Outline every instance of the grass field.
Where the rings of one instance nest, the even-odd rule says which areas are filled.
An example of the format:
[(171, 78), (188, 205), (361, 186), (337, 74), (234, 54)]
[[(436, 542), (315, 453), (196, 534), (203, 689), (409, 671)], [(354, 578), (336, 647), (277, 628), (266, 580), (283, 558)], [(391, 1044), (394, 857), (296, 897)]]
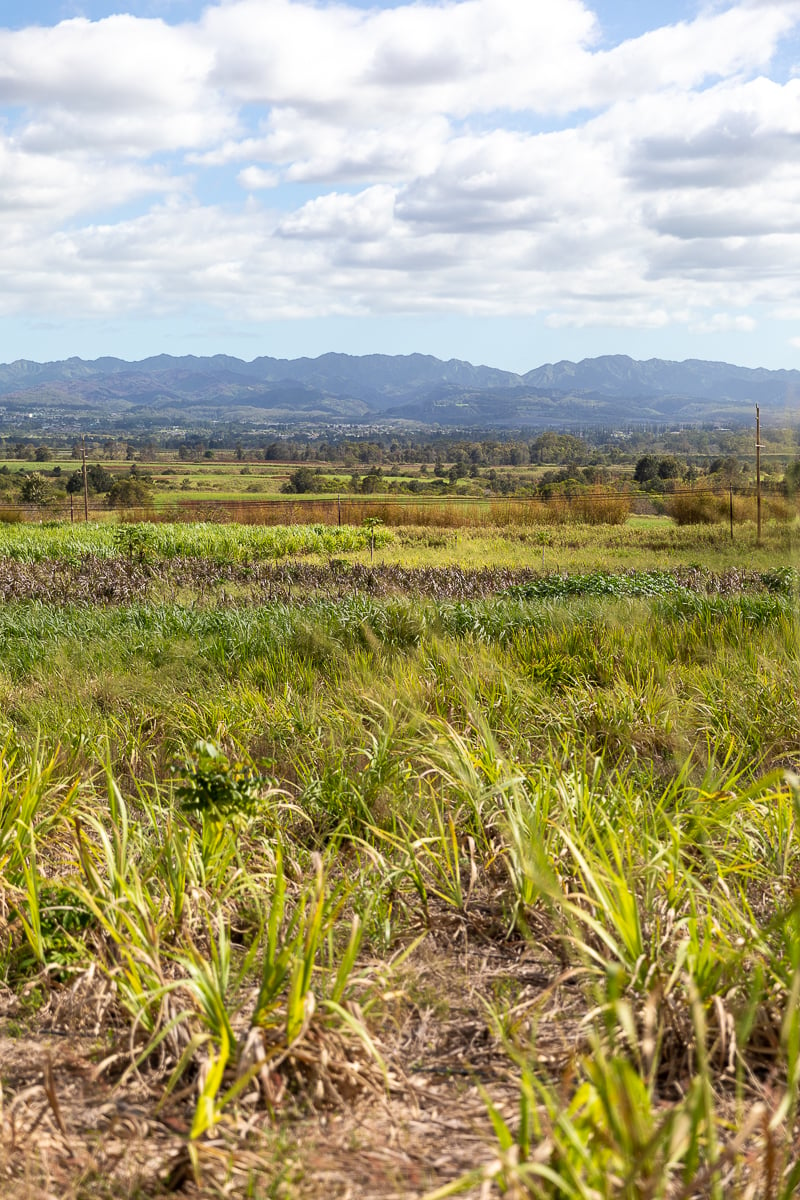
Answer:
[[(168, 510), (177, 503), (232, 504), (285, 499), (284, 489), (299, 464), (286, 462), (238, 461), (231, 451), (215, 452), (215, 458), (187, 462), (165, 454), (155, 459), (111, 459), (89, 454), (88, 465), (97, 464), (115, 478), (125, 478), (133, 467), (149, 484), (156, 513)], [(24, 473), (41, 472), (54, 488), (62, 484), (81, 466), (80, 461), (62, 453), (59, 458), (44, 462), (0, 458), (0, 493), (11, 503)], [(320, 471), (319, 490), (304, 495), (329, 501), (335, 494), (354, 499), (350, 485), (353, 474), (360, 478), (375, 468), (365, 464), (315, 463), (310, 469)], [(413, 481), (425, 489), (439, 484), (429, 465), (417, 463), (395, 468), (386, 465), (381, 468), (381, 491)], [(512, 479), (515, 488), (534, 488), (544, 473), (557, 469), (557, 464), (543, 465), (527, 464), (523, 467), (496, 466), (492, 468), (493, 477)], [(462, 477), (454, 490), (464, 496), (482, 497), (488, 485), (487, 467), (479, 478)], [(616, 478), (628, 486), (632, 485), (632, 466), (615, 467)], [(99, 509), (104, 505), (104, 494), (91, 495), (92, 508)], [(415, 496), (406, 494), (406, 499), (413, 502)], [(435, 490), (427, 499), (437, 499)], [(57, 480), (52, 474), (54, 469), (59, 473)]]
[[(136, 469), (147, 478), (152, 488), (155, 507), (159, 509), (178, 499), (224, 502), (242, 500), (282, 498), (283, 488), (298, 464), (237, 461), (229, 452), (218, 459), (185, 462), (174, 458), (169, 459), (135, 462)], [(47, 475), (57, 466), (64, 480), (81, 467), (80, 460), (62, 456), (55, 460), (40, 463), (34, 460), (0, 459), (0, 480), (7, 482), (22, 472), (42, 471)], [(327, 488), (336, 484), (344, 495), (348, 493), (350, 479), (354, 469), (363, 475), (369, 468), (322, 464), (323, 482)], [(129, 473), (132, 463), (125, 459), (99, 459), (90, 455), (87, 462), (97, 462), (114, 477), (122, 477)], [(401, 474), (384, 469), (383, 480), (386, 485), (418, 476), (420, 467), (413, 465)], [(526, 478), (535, 479), (541, 468), (527, 468)], [(322, 490), (319, 496), (330, 495), (330, 491)], [(103, 503), (100, 497), (94, 503)]]
[(800, 637), (796, 530), (769, 523), (760, 547), (753, 527), (682, 527), (651, 519), (622, 526), (379, 530), (372, 556), (364, 528), (223, 526), (0, 526), (0, 1164), (8, 1197), (282, 1197), (382, 1197), (769, 1198), (788, 1200), (800, 1190), (797, 1119), (800, 1082)]

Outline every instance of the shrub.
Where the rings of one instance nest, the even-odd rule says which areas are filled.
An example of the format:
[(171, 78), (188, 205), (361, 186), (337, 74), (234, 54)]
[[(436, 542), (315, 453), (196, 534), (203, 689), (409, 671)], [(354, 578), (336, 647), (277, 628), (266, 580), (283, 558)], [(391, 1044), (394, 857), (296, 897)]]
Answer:
[(23, 503), (34, 504), (45, 504), (51, 497), (51, 490), (49, 484), (39, 472), (33, 472), (23, 480), (20, 493)]
[(629, 497), (619, 494), (613, 494), (600, 488), (593, 488), (573, 501), (573, 508), (578, 521), (591, 525), (606, 524), (615, 525), (624, 524), (631, 512), (631, 501)]
[[(736, 522), (751, 521), (757, 521), (757, 504), (755, 496), (733, 496), (734, 519)], [(720, 518), (724, 518), (729, 512), (730, 500), (720, 496), (717, 500)]]
[(723, 513), (719, 500), (708, 490), (701, 488), (665, 496), (664, 503), (667, 513), (679, 525), (712, 524), (722, 519)]
[(318, 480), (314, 473), (309, 467), (301, 466), (291, 473), (288, 481), (283, 488), (282, 491), (289, 494), (303, 494), (313, 492), (318, 490)]
[(144, 562), (147, 552), (153, 541), (153, 527), (147, 524), (122, 524), (113, 531), (113, 541), (116, 548), (131, 561), (138, 557), (140, 564)]
[(142, 509), (152, 506), (152, 495), (148, 486), (141, 480), (131, 477), (116, 480), (108, 492), (106, 502), (108, 507), (120, 509)]
[(185, 811), (207, 816), (211, 820), (221, 821), (240, 814), (245, 815), (254, 812), (258, 802), (262, 779), (249, 764), (231, 761), (214, 742), (199, 740), (195, 743), (194, 754), (173, 771), (180, 776), (175, 791)]
[(640, 457), (636, 464), (634, 472), (634, 480), (639, 483), (644, 483), (657, 476), (658, 472), (658, 460), (656, 456), (649, 453)]
[(769, 496), (764, 503), (766, 517), (781, 523), (790, 523), (797, 515), (797, 505), (790, 500), (779, 496)]

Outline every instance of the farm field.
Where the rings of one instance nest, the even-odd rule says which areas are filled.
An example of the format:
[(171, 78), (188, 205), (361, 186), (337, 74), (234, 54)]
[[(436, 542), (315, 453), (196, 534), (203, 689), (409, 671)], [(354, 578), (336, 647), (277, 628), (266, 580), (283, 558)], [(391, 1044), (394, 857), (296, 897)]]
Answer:
[[(252, 458), (239, 461), (231, 451), (217, 451), (214, 458), (192, 461), (162, 454), (155, 458), (126, 459), (88, 456), (87, 463), (100, 467), (115, 479), (127, 478), (132, 468), (148, 483), (156, 513), (168, 510), (177, 503), (229, 503), (285, 499), (284, 489), (299, 463), (263, 462)], [(43, 462), (32, 459), (0, 458), (0, 492), (27, 473), (40, 472), (54, 483), (65, 482), (81, 465), (80, 461), (62, 451)], [(362, 476), (376, 468), (367, 464), (315, 463), (312, 470), (319, 475), (319, 490), (305, 493), (308, 498), (330, 498), (338, 493), (348, 497), (352, 475)], [(435, 481), (429, 466), (417, 463), (395, 468), (387, 465), (381, 468), (381, 489), (415, 480), (426, 486)], [(512, 476), (517, 485), (532, 487), (551, 466), (528, 464), (522, 468), (496, 467), (494, 473), (497, 477)], [(464, 478), (456, 490), (462, 494), (481, 495), (486, 483)], [(103, 508), (105, 496), (92, 494), (90, 501), (95, 512)], [(621, 479), (631, 476), (630, 468), (618, 467)]]
[[(151, 482), (156, 509), (177, 498), (224, 500), (252, 498), (253, 494), (261, 498), (278, 498), (293, 467), (279, 464), (244, 464), (233, 461), (213, 462), (180, 462), (176, 460), (136, 462), (136, 468)], [(13, 459), (0, 461), (0, 473), (12, 478), (20, 472), (40, 471), (46, 474), (58, 466), (62, 477), (67, 477), (81, 467), (80, 459), (60, 457), (46, 463)], [(122, 478), (130, 472), (131, 462), (124, 459), (101, 459), (99, 464), (115, 478)], [(102, 497), (92, 497), (93, 506), (102, 505)]]
[(797, 1113), (800, 1079), (800, 638), (796, 525), (767, 522), (760, 547), (752, 524), (678, 527), (660, 517), (619, 524), (474, 528), (90, 524), (0, 525), (0, 1167), (8, 1197), (108, 1197), (367, 1197), (786, 1198), (800, 1190)]

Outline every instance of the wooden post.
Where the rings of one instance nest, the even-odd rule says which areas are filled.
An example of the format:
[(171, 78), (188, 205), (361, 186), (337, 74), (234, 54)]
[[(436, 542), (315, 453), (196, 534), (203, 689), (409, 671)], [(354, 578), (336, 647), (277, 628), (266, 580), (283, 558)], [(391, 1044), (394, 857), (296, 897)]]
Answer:
[(88, 480), (87, 475), (86, 452), (85, 436), (82, 437), (82, 467), (85, 521), (88, 522)]
[(729, 485), (729, 506), (730, 528), (730, 536), (732, 543), (734, 539), (734, 519), (733, 504), (732, 485)]
[(74, 524), (74, 496), (71, 491), (69, 495), (70, 503), (70, 520), (71, 524)]
[(341, 496), (337, 495), (338, 522), (338, 526), (341, 527), (342, 522), (341, 509)]
[(761, 450), (760, 435), (760, 409), (758, 405), (756, 407), (756, 465), (757, 509), (757, 544), (761, 545), (762, 525), (762, 507), (761, 484), (761, 471), (760, 454)]

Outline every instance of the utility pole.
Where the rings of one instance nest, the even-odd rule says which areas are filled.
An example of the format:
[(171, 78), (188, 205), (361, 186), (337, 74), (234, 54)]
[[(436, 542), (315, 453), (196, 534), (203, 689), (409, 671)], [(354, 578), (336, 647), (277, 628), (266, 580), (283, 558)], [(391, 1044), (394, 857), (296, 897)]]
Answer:
[(757, 544), (761, 545), (762, 525), (762, 506), (761, 483), (761, 460), (760, 456), (761, 452), (760, 431), (760, 409), (758, 405), (756, 407), (756, 478), (757, 500)]
[(82, 471), (83, 485), (85, 522), (88, 522), (88, 483), (86, 457), (86, 445), (85, 434), (82, 438)]

